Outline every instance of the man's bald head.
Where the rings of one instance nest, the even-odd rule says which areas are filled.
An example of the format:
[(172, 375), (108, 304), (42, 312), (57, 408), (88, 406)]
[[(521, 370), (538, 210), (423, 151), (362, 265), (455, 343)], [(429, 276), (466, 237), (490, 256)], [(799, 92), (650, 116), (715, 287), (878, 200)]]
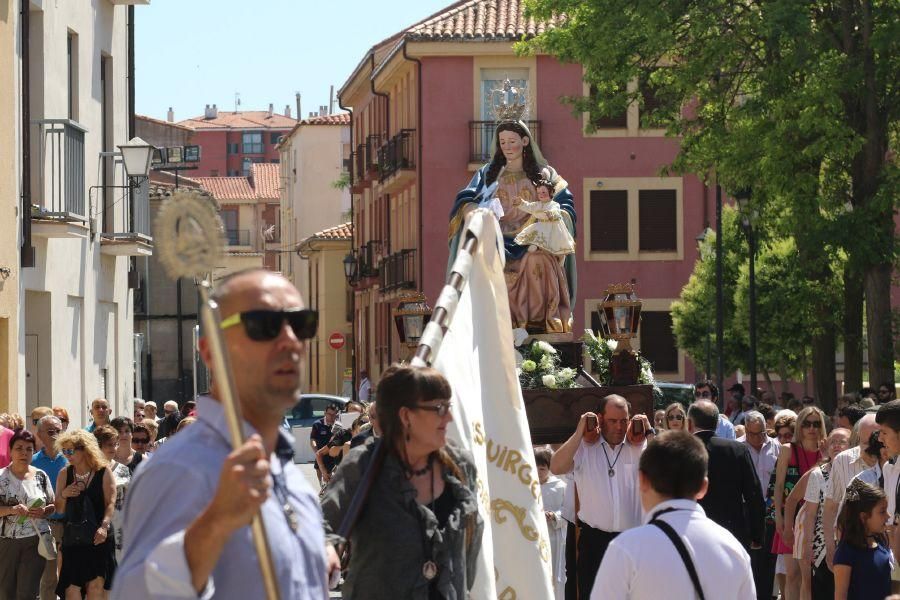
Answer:
[(603, 398), (602, 398), (598, 406), (597, 414), (601, 416), (605, 415), (607, 408), (612, 407), (620, 408), (624, 410), (628, 413), (630, 412), (630, 406), (627, 400), (619, 394), (611, 394)]
[(693, 426), (693, 430), (700, 430), (715, 431), (718, 424), (719, 414), (717, 406), (712, 402), (708, 400), (697, 400), (688, 408), (688, 415), (689, 423)]
[(263, 268), (251, 268), (232, 273), (224, 277), (217, 282), (212, 298), (219, 305), (220, 315), (224, 318), (234, 313), (252, 309), (247, 305), (266, 291), (275, 288), (283, 288), (291, 290), (296, 294), (300, 308), (303, 304), (299, 293), (290, 281), (279, 274)]
[(860, 419), (855, 426), (860, 448), (863, 450), (868, 447), (868, 442), (871, 434), (879, 429), (879, 426), (876, 421), (876, 415), (872, 413), (868, 413)]

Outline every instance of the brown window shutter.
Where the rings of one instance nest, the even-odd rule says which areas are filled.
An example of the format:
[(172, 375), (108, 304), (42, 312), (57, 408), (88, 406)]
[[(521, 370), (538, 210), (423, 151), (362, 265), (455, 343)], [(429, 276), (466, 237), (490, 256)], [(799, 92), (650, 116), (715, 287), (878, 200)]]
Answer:
[(591, 190), (590, 195), (591, 210), (590, 225), (590, 237), (591, 251), (598, 252), (628, 252), (628, 194), (626, 190)]
[(654, 373), (658, 372), (673, 373), (678, 372), (678, 351), (674, 334), (672, 328), (672, 320), (671, 313), (667, 311), (645, 311), (641, 313), (640, 334), (640, 354), (651, 363)]
[[(625, 109), (620, 114), (611, 116), (599, 116), (590, 118), (590, 121), (593, 126), (598, 129), (615, 129), (619, 128), (623, 129), (627, 128), (627, 109)], [(593, 99), (597, 96), (597, 91), (595, 86), (591, 84), (589, 91), (589, 97)]]
[(639, 190), (639, 251), (677, 251), (676, 191), (672, 189), (662, 190)]

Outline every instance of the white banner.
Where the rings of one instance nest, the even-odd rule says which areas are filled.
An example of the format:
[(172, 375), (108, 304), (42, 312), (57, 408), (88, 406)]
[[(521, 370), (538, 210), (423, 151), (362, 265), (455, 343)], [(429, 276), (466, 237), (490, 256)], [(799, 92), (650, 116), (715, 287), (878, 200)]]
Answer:
[(447, 377), (453, 389), (454, 409), (450, 436), (473, 453), (478, 473), (479, 504), (485, 526), (478, 572), (471, 596), (474, 600), (548, 600), (553, 598), (550, 545), (524, 405), (516, 371), (507, 289), (503, 272), (504, 260), (503, 241), (497, 220), (487, 211), (473, 211), (471, 219), (484, 219), (481, 236), (468, 280), (434, 366)]

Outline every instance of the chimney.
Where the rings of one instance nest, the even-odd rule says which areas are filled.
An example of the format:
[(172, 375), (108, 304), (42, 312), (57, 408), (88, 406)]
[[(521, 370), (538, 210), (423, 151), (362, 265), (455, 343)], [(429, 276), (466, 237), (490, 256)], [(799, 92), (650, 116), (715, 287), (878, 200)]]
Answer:
[(167, 121), (171, 123), (174, 122), (174, 112), (172, 107), (168, 107), (167, 117)]
[(319, 116), (326, 116), (327, 114), (327, 106), (323, 105), (320, 105), (319, 110)]
[(309, 118), (311, 119), (316, 117), (317, 115), (317, 113), (312, 111), (310, 111), (308, 117)]
[(295, 93), (296, 105), (296, 110), (297, 118), (300, 119), (302, 118), (301, 103), (301, 94), (298, 92)]
[(270, 119), (273, 115), (274, 111), (274, 107), (273, 103), (270, 103), (269, 106), (267, 114), (267, 115)]
[(217, 118), (217, 106), (214, 104), (211, 106), (207, 104), (205, 109), (205, 113), (204, 115), (206, 119), (213, 119)]
[(291, 116), (291, 108), (289, 104), (285, 106), (285, 109), (284, 116), (290, 118)]

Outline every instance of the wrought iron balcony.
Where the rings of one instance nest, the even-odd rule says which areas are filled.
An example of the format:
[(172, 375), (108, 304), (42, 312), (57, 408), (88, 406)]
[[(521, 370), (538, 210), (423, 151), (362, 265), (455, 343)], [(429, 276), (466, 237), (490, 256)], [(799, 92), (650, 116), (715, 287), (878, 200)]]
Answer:
[(416, 289), (416, 249), (405, 249), (383, 258), (380, 264), (380, 288), (382, 293), (398, 289)]
[(142, 178), (136, 187), (127, 190), (121, 200), (108, 209), (111, 215), (111, 232), (105, 232), (101, 234), (101, 240), (102, 252), (106, 254), (125, 256), (146, 256), (152, 254), (152, 239), (150, 224), (149, 195), (149, 178)]
[(358, 260), (357, 277), (360, 279), (374, 277), (378, 277), (379, 270), (376, 264), (377, 257), (375, 250), (381, 246), (381, 240), (371, 240), (364, 245), (359, 249)]
[(68, 119), (42, 119), (31, 122), (38, 127), (38, 135), (34, 137), (32, 150), (37, 168), (32, 170), (32, 186), (33, 199), (32, 218), (39, 221), (80, 222), (87, 223), (84, 140), (87, 130), (77, 123)]
[[(469, 161), (473, 163), (486, 163), (490, 161), (492, 157), (491, 153), (495, 130), (497, 125), (495, 121), (470, 121), (469, 125), (470, 133), (470, 154)], [(527, 121), (526, 123), (536, 143), (540, 144), (540, 121)]]
[(416, 165), (416, 129), (403, 129), (378, 150), (378, 160), (380, 180), (382, 183), (400, 170), (415, 169)]
[(250, 231), (243, 229), (229, 229), (225, 231), (227, 246), (250, 246)]

